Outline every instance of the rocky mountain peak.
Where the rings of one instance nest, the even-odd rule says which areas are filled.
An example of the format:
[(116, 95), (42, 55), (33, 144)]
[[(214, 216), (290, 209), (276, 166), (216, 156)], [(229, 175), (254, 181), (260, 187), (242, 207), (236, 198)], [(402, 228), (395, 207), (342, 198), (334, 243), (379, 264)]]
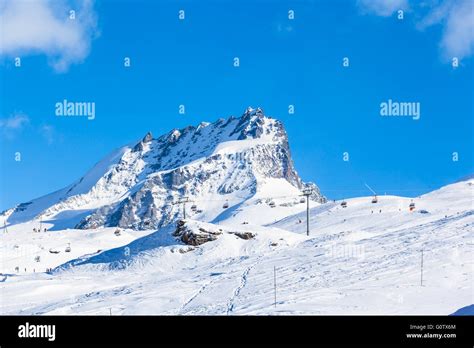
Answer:
[(317, 202), (325, 201), (316, 185), (302, 182), (294, 168), (286, 132), (281, 122), (265, 115), (262, 109), (248, 107), (239, 118), (231, 117), (210, 123), (202, 122), (197, 126), (190, 126), (180, 129), (174, 129), (155, 139), (149, 131), (133, 148), (124, 147), (102, 161), (79, 184), (82, 190), (66, 188), (57, 192), (58, 199), (48, 199), (51, 204), (42, 208), (41, 197), (26, 208), (23, 215), (40, 214), (51, 216), (65, 210), (90, 212), (70, 227), (85, 229), (109, 226), (137, 229), (158, 228), (173, 222), (181, 216), (180, 205), (175, 203), (185, 196), (207, 207), (189, 212), (196, 219), (209, 222), (222, 214), (224, 202), (228, 202), (230, 208), (243, 203), (263, 190), (270, 196), (273, 189), (265, 188), (271, 185), (283, 186), (288, 194), (299, 196), (303, 188), (311, 188), (314, 193), (310, 199)]
[(144, 143), (150, 142), (153, 139), (152, 134), (150, 131), (148, 132), (147, 133), (142, 140), (143, 144)]

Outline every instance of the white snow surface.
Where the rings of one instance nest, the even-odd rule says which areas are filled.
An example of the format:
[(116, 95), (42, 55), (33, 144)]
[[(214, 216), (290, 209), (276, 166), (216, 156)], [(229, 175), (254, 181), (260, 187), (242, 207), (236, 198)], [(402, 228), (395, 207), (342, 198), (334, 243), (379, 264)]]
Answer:
[[(472, 234), (474, 222), (473, 197), (474, 179), (450, 185), (416, 198), (380, 196), (377, 204), (371, 204), (371, 197), (347, 199), (348, 208), (342, 208), (339, 201), (313, 205), (310, 211), (310, 235), (306, 236), (306, 215), (303, 203), (300, 212), (285, 214), (278, 212), (278, 204), (294, 203), (294, 198), (280, 198), (275, 209), (261, 203), (262, 209), (240, 207), (237, 214), (221, 215), (222, 219), (213, 223), (188, 219), (186, 225), (191, 230), (223, 230), (217, 239), (194, 247), (188, 246), (172, 235), (175, 228), (173, 224), (159, 230), (142, 231), (122, 230), (120, 236), (114, 235), (114, 228), (101, 228), (94, 230), (62, 230), (34, 233), (30, 230), (39, 222), (35, 221), (13, 225), (1, 237), (0, 314), (107, 314), (117, 315), (132, 314), (242, 315), (333, 314), (450, 314), (474, 303)], [(254, 232), (255, 238), (245, 240), (232, 233), (239, 232)], [(252, 221), (259, 215), (266, 215), (264, 224)], [(423, 285), (421, 285), (421, 250), (423, 250)], [(274, 271), (276, 275), (276, 307), (274, 301)], [(68, 243), (73, 247), (70, 253), (63, 252)], [(412, 201), (417, 205), (410, 213), (408, 206)], [(59, 254), (49, 254), (50, 247), (59, 250)], [(52, 273), (45, 273), (45, 268), (56, 268)], [(39, 254), (41, 262), (33, 261)]]

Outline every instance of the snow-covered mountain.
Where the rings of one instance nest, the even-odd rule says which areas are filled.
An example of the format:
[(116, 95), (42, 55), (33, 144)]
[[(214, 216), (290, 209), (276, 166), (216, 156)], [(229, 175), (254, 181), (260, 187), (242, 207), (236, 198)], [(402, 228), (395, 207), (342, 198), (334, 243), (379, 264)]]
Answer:
[[(12, 224), (34, 220), (61, 221), (61, 228), (91, 229), (103, 226), (112, 226), (142, 230), (162, 227), (176, 220), (182, 213), (183, 206), (177, 203), (185, 197), (190, 201), (187, 214), (197, 220), (210, 221), (222, 219), (222, 214), (236, 213), (244, 207), (266, 204), (277, 205), (273, 198), (293, 196), (295, 206), (303, 189), (312, 189), (311, 200), (316, 204), (326, 201), (315, 184), (303, 183), (294, 168), (290, 152), (287, 135), (281, 122), (264, 115), (262, 109), (248, 108), (240, 118), (220, 119), (213, 123), (201, 123), (197, 127), (191, 126), (181, 129), (175, 129), (155, 139), (150, 132), (137, 143), (119, 149), (100, 162), (77, 182), (59, 191), (22, 204), (4, 213), (7, 223)], [(282, 210), (281, 217), (294, 213), (295, 209), (278, 209)], [(257, 222), (265, 223), (272, 222), (263, 220)], [(228, 206), (229, 210), (223, 210), (223, 206)], [(302, 210), (302, 205), (295, 210)]]
[[(75, 229), (32, 233), (31, 229), (39, 222), (32, 221), (11, 226), (8, 233), (1, 234), (0, 255), (0, 313), (9, 314), (219, 314), (451, 314), (474, 303), (473, 281), (474, 270), (472, 234), (474, 223), (473, 196), (474, 180), (470, 179), (447, 186), (419, 197), (380, 196), (377, 204), (371, 203), (371, 197), (349, 198), (345, 209), (336, 201), (314, 206), (310, 211), (310, 236), (306, 236), (305, 213), (296, 213), (267, 226), (240, 223), (230, 216), (217, 224), (190, 219), (155, 230), (140, 231), (122, 230), (119, 236), (114, 234), (115, 228), (100, 228), (86, 231)], [(241, 209), (242, 218), (251, 220), (255, 214), (251, 209)], [(266, 214), (280, 214), (267, 206)], [(409, 210), (410, 203), (415, 203), (415, 210)], [(53, 272), (45, 272), (45, 268), (54, 268)], [(68, 244), (73, 249), (65, 253)], [(420, 267), (423, 256), (423, 273)]]
[[(74, 184), (51, 194), (20, 205), (3, 213), (7, 228), (0, 235), (0, 314), (421, 314), (448, 314), (470, 310), (474, 302), (473, 275), (474, 180), (473, 176), (418, 197), (380, 196), (375, 204), (370, 197), (349, 198), (343, 202), (326, 201), (315, 185), (302, 183), (293, 166), (286, 133), (281, 123), (264, 115), (261, 109), (247, 109), (243, 116), (173, 131), (156, 139), (149, 133), (140, 141), (115, 151)], [(300, 194), (306, 188), (313, 189), (311, 199), (307, 203)], [(310, 235), (306, 235), (306, 203), (310, 205), (309, 216)], [(184, 196), (188, 198), (186, 220), (182, 212)]]

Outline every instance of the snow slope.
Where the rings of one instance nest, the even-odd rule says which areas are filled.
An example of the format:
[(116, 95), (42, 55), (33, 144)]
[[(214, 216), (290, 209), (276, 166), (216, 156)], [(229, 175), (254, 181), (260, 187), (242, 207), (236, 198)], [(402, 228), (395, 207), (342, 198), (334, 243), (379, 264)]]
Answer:
[[(91, 239), (108, 245), (107, 250), (95, 255), (71, 255), (70, 261), (64, 258), (49, 262), (50, 267), (57, 267), (53, 273), (13, 272), (13, 263), (2, 257), (3, 280), (0, 284), (0, 313), (5, 314), (109, 314), (217, 314), (221, 315), (260, 314), (451, 314), (474, 303), (472, 234), (474, 222), (472, 200), (474, 180), (468, 179), (416, 198), (381, 196), (377, 204), (371, 204), (371, 196), (349, 199), (347, 208), (342, 208), (337, 201), (313, 205), (310, 217), (310, 236), (306, 236), (305, 212), (284, 217), (266, 204), (255, 214), (252, 203), (249, 208), (241, 207), (215, 223), (187, 219), (185, 227), (198, 234), (204, 231), (220, 231), (216, 239), (197, 246), (186, 245), (174, 234), (174, 224), (155, 231), (128, 231), (124, 234), (130, 241), (115, 236), (110, 228), (87, 231), (59, 231), (43, 233), (45, 247), (65, 243), (68, 233), (90, 233)], [(10, 227), (8, 234), (2, 235), (2, 256), (16, 243), (24, 243), (28, 226), (18, 224)], [(250, 221), (266, 213), (274, 219), (263, 226)], [(244, 239), (234, 233), (252, 232), (254, 238)], [(423, 250), (423, 285), (421, 285), (421, 250)], [(274, 271), (276, 275), (276, 307), (274, 303)], [(411, 213), (407, 207), (413, 201), (417, 206)], [(30, 254), (16, 262), (29, 262)], [(241, 220), (250, 220), (248, 224), (242, 224)]]

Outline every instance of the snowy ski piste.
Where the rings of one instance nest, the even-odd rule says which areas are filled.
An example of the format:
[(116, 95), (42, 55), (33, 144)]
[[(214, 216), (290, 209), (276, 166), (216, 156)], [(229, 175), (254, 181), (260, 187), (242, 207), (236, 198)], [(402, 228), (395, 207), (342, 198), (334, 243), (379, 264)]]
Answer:
[[(73, 184), (50, 194), (18, 205), (1, 213), (0, 313), (4, 315), (137, 315), (141, 314), (188, 315), (398, 315), (471, 314), (474, 302), (472, 237), (474, 221), (473, 196), (474, 176), (417, 197), (371, 195), (335, 201), (323, 196), (316, 184), (303, 182), (293, 166), (287, 134), (281, 122), (264, 115), (263, 110), (248, 108), (243, 115), (173, 130), (157, 138), (149, 133), (141, 140), (114, 151)], [(309, 202), (309, 236), (306, 220)]]

